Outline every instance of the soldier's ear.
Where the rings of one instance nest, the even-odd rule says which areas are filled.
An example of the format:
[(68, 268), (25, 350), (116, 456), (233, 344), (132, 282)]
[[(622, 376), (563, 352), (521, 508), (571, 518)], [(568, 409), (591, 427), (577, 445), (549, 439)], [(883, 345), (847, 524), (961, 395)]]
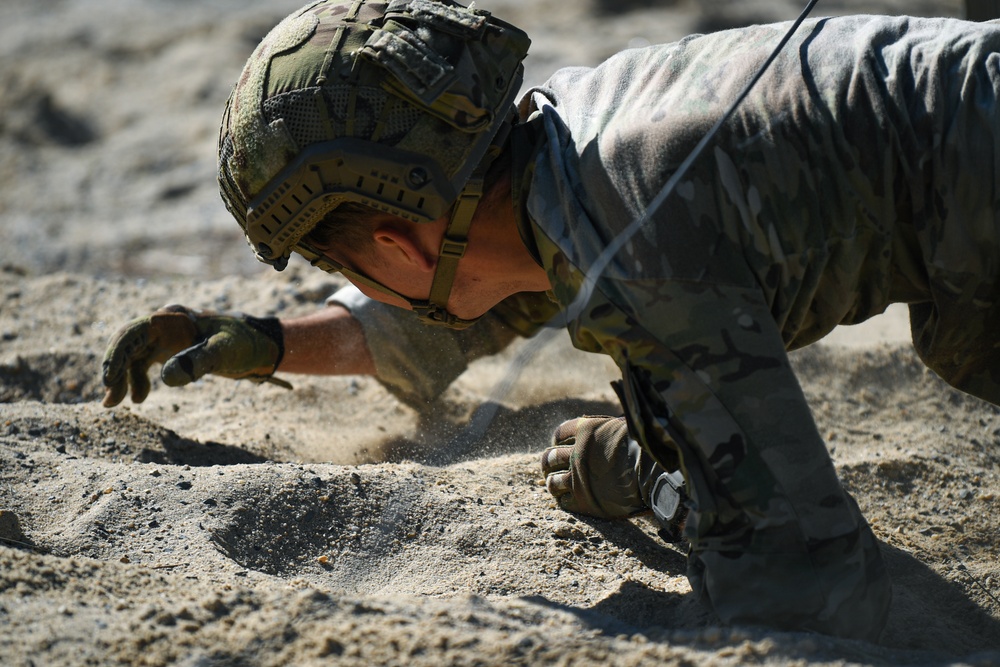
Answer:
[(391, 266), (399, 263), (422, 272), (432, 272), (436, 265), (436, 256), (430, 252), (422, 236), (413, 225), (379, 225), (373, 232), (376, 250)]

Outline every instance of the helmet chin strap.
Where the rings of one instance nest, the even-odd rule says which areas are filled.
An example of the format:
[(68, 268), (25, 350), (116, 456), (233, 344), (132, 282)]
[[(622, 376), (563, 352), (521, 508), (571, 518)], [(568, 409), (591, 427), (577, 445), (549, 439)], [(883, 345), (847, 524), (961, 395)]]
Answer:
[(468, 319), (458, 318), (446, 309), (456, 275), (459, 262), (466, 252), (469, 232), (474, 216), (484, 193), (484, 182), (487, 171), (502, 152), (517, 117), (513, 109), (506, 122), (502, 123), (488, 150), (470, 177), (453, 206), (449, 222), (444, 233), (428, 299), (423, 301), (405, 299), (423, 322), (455, 329), (464, 329), (475, 323), (480, 318)]
[(479, 319), (466, 320), (457, 317), (446, 309), (457, 272), (458, 264), (466, 251), (468, 243), (468, 234), (473, 218), (483, 194), (483, 175), (486, 168), (481, 165), (472, 175), (456, 201), (443, 237), (428, 299), (424, 301), (408, 301), (423, 322), (458, 329), (465, 329)]

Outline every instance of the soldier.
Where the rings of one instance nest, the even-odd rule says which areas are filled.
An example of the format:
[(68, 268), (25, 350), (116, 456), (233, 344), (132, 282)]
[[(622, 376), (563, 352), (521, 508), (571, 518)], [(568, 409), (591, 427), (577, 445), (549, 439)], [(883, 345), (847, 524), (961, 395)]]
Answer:
[[(788, 26), (753, 26), (620, 53), (596, 68), (563, 69), (511, 108), (529, 41), (524, 33), (485, 12), (440, 0), (326, 1), (307, 6), (278, 25), (254, 52), (230, 98), (219, 139), (221, 194), (258, 258), (281, 269), (293, 250), (324, 270), (341, 271), (364, 293), (344, 292), (318, 314), (292, 321), (211, 315), (176, 306), (126, 325), (111, 342), (104, 364), (105, 406), (146, 397), (150, 364), (161, 361), (165, 384), (182, 385), (207, 373), (264, 380), (282, 372), (375, 373), (405, 399), (433, 396), (461, 372), (466, 362), (562, 316), (576, 347), (615, 358), (625, 418), (584, 418), (561, 425), (542, 461), (550, 489), (566, 509), (615, 518), (653, 506), (666, 528), (677, 528), (676, 500), (685, 493), (690, 585), (724, 621), (876, 639), (884, 625), (892, 593), (874, 535), (839, 481), (785, 353), (819, 339), (839, 324), (859, 323), (895, 302), (909, 302), (915, 345), (926, 364), (957, 388), (1000, 405), (996, 301), (1000, 254), (996, 199), (1000, 26), (941, 19), (851, 17), (807, 20), (674, 191), (631, 239), (621, 236), (770, 54)], [(415, 311), (420, 319), (464, 330), (424, 329), (413, 313), (390, 314), (382, 303)]]

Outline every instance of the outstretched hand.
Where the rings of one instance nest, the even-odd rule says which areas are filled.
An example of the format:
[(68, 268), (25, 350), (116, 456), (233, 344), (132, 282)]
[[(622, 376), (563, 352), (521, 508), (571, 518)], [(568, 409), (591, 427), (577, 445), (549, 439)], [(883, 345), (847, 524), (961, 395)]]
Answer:
[(273, 318), (264, 319), (241, 315), (223, 315), (207, 311), (197, 311), (178, 305), (171, 305), (128, 323), (115, 334), (109, 343), (102, 366), (102, 377), (106, 390), (103, 405), (111, 408), (123, 401), (131, 386), (131, 398), (136, 404), (144, 401), (150, 391), (149, 368), (156, 363), (162, 364), (161, 379), (169, 386), (183, 386), (209, 373), (230, 378), (274, 383), (291, 389), (289, 384), (272, 376), (283, 355), (283, 338), (280, 324)]

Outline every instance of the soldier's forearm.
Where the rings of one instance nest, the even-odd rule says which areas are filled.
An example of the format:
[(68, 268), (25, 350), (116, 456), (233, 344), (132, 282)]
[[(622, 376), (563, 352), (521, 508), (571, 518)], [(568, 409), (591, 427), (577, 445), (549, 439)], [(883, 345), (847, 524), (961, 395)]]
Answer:
[(345, 307), (335, 304), (331, 304), (309, 315), (299, 318), (281, 320), (285, 350), (278, 372), (320, 375), (349, 375), (356, 374), (375, 375), (375, 366), (360, 324)]

